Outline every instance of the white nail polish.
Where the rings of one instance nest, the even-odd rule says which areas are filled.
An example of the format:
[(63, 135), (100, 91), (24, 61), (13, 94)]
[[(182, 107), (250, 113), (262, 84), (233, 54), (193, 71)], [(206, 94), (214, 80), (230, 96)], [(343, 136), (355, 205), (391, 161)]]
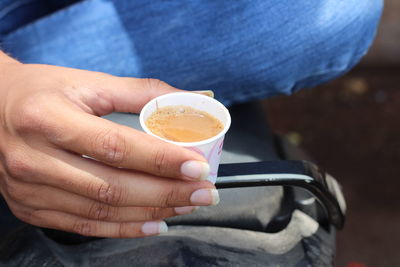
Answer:
[(166, 223), (163, 221), (151, 221), (149, 222), (145, 222), (142, 226), (142, 232), (147, 235), (154, 235), (167, 232), (168, 231), (168, 227)]
[(212, 205), (216, 205), (218, 204), (220, 200), (218, 191), (215, 189), (199, 189), (192, 193), (190, 200), (193, 205), (205, 206)]
[(181, 173), (185, 176), (191, 179), (198, 180), (205, 180), (208, 178), (210, 170), (208, 163), (200, 161), (198, 161), (191, 160), (183, 163), (181, 167)]

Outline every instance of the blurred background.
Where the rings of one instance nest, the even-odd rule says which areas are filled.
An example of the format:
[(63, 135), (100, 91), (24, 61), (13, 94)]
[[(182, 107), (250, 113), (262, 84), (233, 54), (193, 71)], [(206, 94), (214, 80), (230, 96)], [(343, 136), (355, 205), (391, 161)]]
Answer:
[(336, 266), (356, 267), (369, 266), (400, 266), (400, 211), (400, 166), (396, 164), (400, 161), (400, 0), (386, 0), (384, 12), (376, 40), (369, 53), (355, 69), (341, 78), (319, 87), (301, 91), (289, 97), (281, 96), (264, 101), (271, 126), (276, 132), (286, 136), (293, 142), (301, 146), (320, 165), (340, 181), (343, 186), (348, 205), (347, 222), (344, 230), (338, 233)]

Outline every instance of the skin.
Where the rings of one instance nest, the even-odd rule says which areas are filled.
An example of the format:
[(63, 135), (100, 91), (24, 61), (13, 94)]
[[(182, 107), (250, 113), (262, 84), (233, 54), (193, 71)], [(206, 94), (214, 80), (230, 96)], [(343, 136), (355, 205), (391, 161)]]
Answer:
[(157, 96), (179, 90), (159, 80), (149, 79), (122, 78), (102, 73), (45, 65), (23, 64), (0, 52), (0, 191), (15, 216), (26, 222), (37, 226), (62, 230), (89, 236), (110, 237), (138, 237), (146, 235), (141, 228), (146, 221), (158, 221), (178, 214), (173, 207), (208, 205), (213, 203), (194, 203), (190, 200), (192, 193), (199, 189), (215, 189), (214, 185), (209, 182), (186, 176), (181, 171), (182, 164), (191, 160), (205, 162), (206, 160), (196, 153), (162, 141), (131, 128), (116, 124), (99, 117), (116, 111), (138, 113), (146, 102)]

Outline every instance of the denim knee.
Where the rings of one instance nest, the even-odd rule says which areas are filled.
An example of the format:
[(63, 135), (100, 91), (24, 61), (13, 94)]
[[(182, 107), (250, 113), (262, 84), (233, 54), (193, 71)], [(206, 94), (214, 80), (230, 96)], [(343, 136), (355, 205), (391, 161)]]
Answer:
[(330, 6), (331, 10), (325, 10), (321, 9), (321, 12), (325, 11), (327, 16), (321, 13), (321, 24), (315, 24), (308, 30), (312, 31), (321, 32), (320, 25), (325, 25), (324, 33), (320, 37), (320, 42), (325, 45), (320, 46), (312, 41), (309, 45), (314, 45), (314, 55), (311, 60), (307, 58), (303, 58), (305, 67), (309, 64), (315, 64), (311, 71), (306, 71), (297, 78), (290, 93), (302, 88), (312, 87), (335, 78), (347, 72), (359, 62), (362, 57), (366, 54), (374, 39), (383, 8), (383, 0), (372, 0), (362, 1), (352, 0), (346, 2), (346, 4), (335, 9)]
[(373, 41), (381, 14), (383, 4), (383, 0), (372, 0), (360, 1), (356, 0), (342, 1), (300, 1), (290, 5), (288, 1), (280, 1), (282, 8), (277, 12), (269, 7), (265, 9), (265, 15), (258, 27), (262, 30), (258, 30), (258, 48), (249, 52), (255, 55), (246, 59), (242, 58), (235, 60), (244, 66), (241, 70), (246, 78), (234, 80), (236, 88), (233, 92), (226, 88), (222, 89), (218, 95), (224, 103), (229, 104), (268, 97), (278, 94), (290, 94), (301, 88), (312, 87), (335, 78), (345, 73), (355, 65), (367, 51)]

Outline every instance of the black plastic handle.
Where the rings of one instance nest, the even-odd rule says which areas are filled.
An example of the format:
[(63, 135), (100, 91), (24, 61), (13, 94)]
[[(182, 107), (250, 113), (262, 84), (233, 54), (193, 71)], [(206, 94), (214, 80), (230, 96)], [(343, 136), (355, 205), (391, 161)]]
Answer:
[(220, 164), (216, 185), (217, 189), (230, 188), (262, 186), (294, 186), (303, 188), (311, 192), (322, 205), (326, 212), (330, 223), (338, 229), (342, 229), (345, 222), (345, 218), (346, 204), (339, 184), (332, 176), (322, 171), (314, 164), (307, 161), (289, 161), (284, 160), (280, 161), (267, 161), (244, 163)]

